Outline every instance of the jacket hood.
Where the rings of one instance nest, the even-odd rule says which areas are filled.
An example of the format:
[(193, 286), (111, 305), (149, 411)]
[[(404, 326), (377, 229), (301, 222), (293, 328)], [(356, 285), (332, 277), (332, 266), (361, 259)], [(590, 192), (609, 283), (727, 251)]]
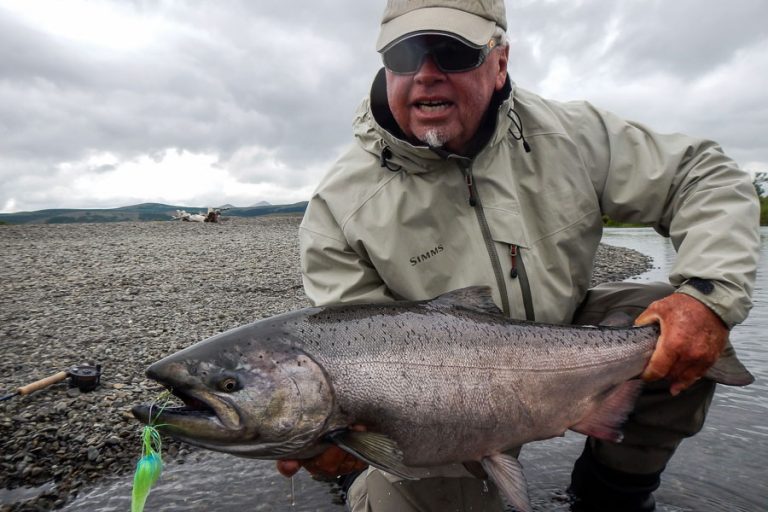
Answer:
[(489, 108), (481, 124), (480, 129), (471, 143), (474, 149), (469, 156), (458, 155), (438, 148), (431, 148), (426, 145), (416, 145), (406, 140), (388, 105), (385, 72), (383, 67), (374, 78), (369, 97), (362, 102), (357, 111), (353, 124), (354, 135), (363, 149), (377, 156), (382, 166), (396, 172), (401, 170), (411, 173), (419, 173), (428, 172), (442, 168), (446, 159), (471, 159), (479, 153), (498, 143), (507, 136), (509, 130), (517, 130), (510, 116), (514, 103), (515, 84), (508, 77), (504, 87), (493, 94)]

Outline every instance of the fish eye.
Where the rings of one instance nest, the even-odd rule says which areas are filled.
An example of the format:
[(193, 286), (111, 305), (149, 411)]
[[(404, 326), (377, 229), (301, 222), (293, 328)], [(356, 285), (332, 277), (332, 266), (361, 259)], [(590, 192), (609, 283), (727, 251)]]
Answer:
[(240, 386), (236, 378), (232, 377), (226, 377), (217, 383), (218, 390), (229, 393), (239, 390)]

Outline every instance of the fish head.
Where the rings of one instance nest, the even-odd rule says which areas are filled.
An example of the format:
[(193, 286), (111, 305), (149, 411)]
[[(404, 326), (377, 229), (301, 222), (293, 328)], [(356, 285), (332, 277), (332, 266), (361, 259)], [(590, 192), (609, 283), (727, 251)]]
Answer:
[(287, 334), (262, 321), (231, 330), (198, 343), (152, 364), (146, 372), (148, 377), (162, 384), (185, 403), (183, 407), (164, 407), (157, 405), (138, 405), (133, 408), (133, 414), (142, 422), (153, 425), (159, 430), (187, 443), (208, 449), (242, 456), (268, 459), (309, 457), (317, 453), (319, 439), (324, 435), (333, 409), (333, 393), (324, 369), (302, 350), (300, 345)]

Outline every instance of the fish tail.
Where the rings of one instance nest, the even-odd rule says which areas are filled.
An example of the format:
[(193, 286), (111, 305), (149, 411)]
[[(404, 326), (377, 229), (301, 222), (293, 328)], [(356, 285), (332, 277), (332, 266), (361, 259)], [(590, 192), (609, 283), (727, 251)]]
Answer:
[(733, 348), (729, 343), (717, 361), (706, 373), (705, 377), (718, 383), (733, 386), (745, 386), (753, 383), (755, 379), (738, 358)]

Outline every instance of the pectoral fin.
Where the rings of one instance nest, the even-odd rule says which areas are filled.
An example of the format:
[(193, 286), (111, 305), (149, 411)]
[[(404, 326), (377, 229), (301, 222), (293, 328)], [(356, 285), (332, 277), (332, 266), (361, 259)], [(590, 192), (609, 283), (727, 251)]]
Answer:
[(527, 484), (522, 468), (518, 460), (511, 456), (503, 454), (497, 454), (492, 456), (484, 457), (481, 461), (482, 467), (490, 477), (506, 500), (520, 512), (531, 512), (531, 507), (528, 495)]
[(569, 428), (574, 431), (597, 438), (619, 443), (623, 438), (621, 427), (632, 410), (637, 398), (642, 390), (643, 382), (639, 380), (630, 380), (610, 390), (604, 400), (599, 400), (595, 408), (577, 424)]
[(418, 479), (420, 474), (418, 468), (411, 468), (403, 464), (401, 451), (393, 440), (383, 434), (367, 432), (348, 431), (344, 430), (329, 434), (329, 439), (342, 449), (375, 467), (392, 474), (407, 479)]

